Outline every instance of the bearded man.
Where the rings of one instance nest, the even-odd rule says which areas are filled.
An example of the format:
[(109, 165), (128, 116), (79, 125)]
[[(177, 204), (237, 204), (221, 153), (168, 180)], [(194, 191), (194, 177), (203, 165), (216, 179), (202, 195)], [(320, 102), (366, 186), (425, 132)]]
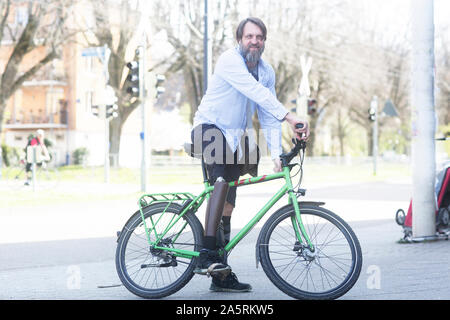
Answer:
[[(256, 112), (275, 166), (274, 172), (282, 171), (279, 157), (282, 152), (281, 143), (281, 124), (285, 119), (299, 139), (307, 139), (309, 135), (309, 128), (306, 121), (302, 121), (289, 112), (276, 98), (275, 87), (275, 74), (273, 68), (261, 58), (265, 48), (267, 28), (259, 18), (250, 17), (240, 22), (236, 30), (237, 46), (224, 52), (218, 59), (206, 92), (195, 115), (191, 136), (194, 148), (200, 148), (206, 165), (209, 181), (214, 187), (206, 209), (203, 248), (200, 253), (198, 266), (194, 272), (201, 274), (212, 274), (211, 291), (243, 292), (250, 291), (252, 286), (240, 282), (230, 268), (217, 252), (217, 228), (222, 219), (225, 240), (229, 241), (231, 228), (230, 221), (236, 198), (236, 187), (228, 187), (228, 182), (237, 180), (244, 173), (242, 163), (252, 159), (245, 159), (246, 149), (253, 149), (250, 142), (250, 146), (245, 145), (244, 133), (252, 128), (252, 114)], [(296, 129), (295, 124), (303, 124), (303, 129)], [(253, 159), (253, 164), (257, 166), (257, 160)]]

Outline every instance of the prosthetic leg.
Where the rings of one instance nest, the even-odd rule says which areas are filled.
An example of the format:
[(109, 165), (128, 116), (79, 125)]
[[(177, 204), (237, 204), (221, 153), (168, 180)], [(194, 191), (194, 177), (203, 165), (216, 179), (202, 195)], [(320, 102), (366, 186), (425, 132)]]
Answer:
[(228, 183), (221, 177), (219, 177), (214, 184), (214, 188), (207, 205), (205, 220), (204, 249), (200, 250), (199, 263), (194, 272), (199, 274), (214, 275), (220, 274), (224, 276), (228, 275), (231, 271), (230, 267), (222, 263), (222, 259), (219, 255), (216, 249), (216, 235), (222, 215), (226, 197), (228, 190)]

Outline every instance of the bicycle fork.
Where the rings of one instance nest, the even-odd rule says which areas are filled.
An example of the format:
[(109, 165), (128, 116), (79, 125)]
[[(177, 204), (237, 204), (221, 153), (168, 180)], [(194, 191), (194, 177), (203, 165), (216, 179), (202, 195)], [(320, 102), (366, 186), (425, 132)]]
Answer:
[(286, 183), (288, 188), (289, 201), (294, 206), (295, 215), (291, 217), (291, 221), (297, 238), (299, 247), (305, 247), (304, 242), (305, 241), (310, 251), (313, 252), (316, 250), (310, 239), (306, 231), (301, 218), (301, 214), (297, 199), (296, 193), (293, 189), (292, 182), (290, 176), (290, 171), (288, 167), (286, 167), (282, 170), (284, 170)]

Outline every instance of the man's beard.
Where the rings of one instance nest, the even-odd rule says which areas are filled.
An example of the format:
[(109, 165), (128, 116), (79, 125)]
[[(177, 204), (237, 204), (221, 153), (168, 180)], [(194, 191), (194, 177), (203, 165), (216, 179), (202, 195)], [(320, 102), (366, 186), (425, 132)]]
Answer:
[[(258, 48), (259, 47), (252, 45), (247, 46), (249, 47), (244, 47), (244, 46), (241, 41), (239, 44), (239, 49), (241, 54), (244, 58), (247, 63), (254, 64), (258, 63), (265, 48), (265, 44), (262, 44), (262, 46)], [(255, 47), (259, 49), (257, 50), (249, 50), (253, 47)]]

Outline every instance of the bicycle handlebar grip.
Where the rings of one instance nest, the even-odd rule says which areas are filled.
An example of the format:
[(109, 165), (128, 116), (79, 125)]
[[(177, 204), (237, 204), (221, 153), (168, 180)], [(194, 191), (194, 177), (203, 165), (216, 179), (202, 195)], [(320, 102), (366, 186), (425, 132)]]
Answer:
[(295, 126), (296, 129), (300, 129), (304, 128), (304, 124), (302, 123), (297, 123)]

